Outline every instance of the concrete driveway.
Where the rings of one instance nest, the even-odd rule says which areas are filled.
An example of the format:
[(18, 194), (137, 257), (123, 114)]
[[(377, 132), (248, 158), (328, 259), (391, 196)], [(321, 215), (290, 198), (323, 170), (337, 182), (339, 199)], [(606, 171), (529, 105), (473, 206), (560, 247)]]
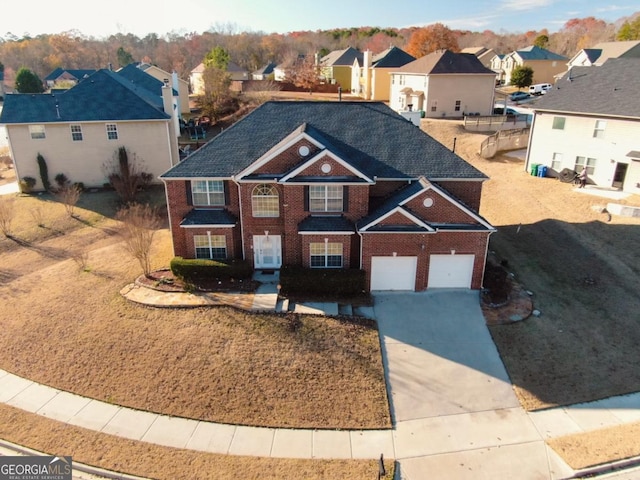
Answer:
[(540, 479), (561, 478), (570, 471), (546, 445), (533, 423), (517, 401), (504, 366), (487, 328), (481, 311), (477, 292), (445, 290), (425, 293), (375, 293), (374, 313), (378, 322), (382, 344), (382, 351), (394, 425), (394, 443), (402, 479), (456, 479), (499, 478)]

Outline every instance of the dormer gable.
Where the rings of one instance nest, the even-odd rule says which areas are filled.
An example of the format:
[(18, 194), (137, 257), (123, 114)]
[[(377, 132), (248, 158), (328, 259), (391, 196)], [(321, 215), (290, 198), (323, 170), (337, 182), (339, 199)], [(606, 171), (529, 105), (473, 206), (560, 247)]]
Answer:
[(323, 182), (356, 183), (360, 184), (364, 183), (373, 184), (374, 181), (354, 167), (337, 153), (327, 149), (318, 152), (300, 165), (295, 167), (279, 180), (280, 183), (292, 183)]
[(250, 181), (253, 178), (280, 178), (287, 173), (310, 157), (315, 155), (325, 148), (322, 142), (316, 138), (307, 131), (308, 127), (305, 122), (272, 147), (236, 176), (238, 180), (246, 180)]
[(435, 232), (442, 229), (454, 230), (459, 229), (470, 229), (493, 230), (492, 226), (477, 214), (443, 190), (422, 177), (417, 182), (406, 187), (392, 197), (376, 211), (360, 223), (359, 228), (360, 232), (391, 231), (410, 231)]

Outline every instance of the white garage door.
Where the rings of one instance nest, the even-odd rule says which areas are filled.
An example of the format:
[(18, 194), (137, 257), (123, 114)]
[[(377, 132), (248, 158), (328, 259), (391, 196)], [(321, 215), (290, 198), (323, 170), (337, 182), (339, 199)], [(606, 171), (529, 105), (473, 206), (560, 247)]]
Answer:
[(401, 256), (393, 257), (388, 257), (372, 257), (371, 282), (371, 290), (405, 290), (414, 291), (417, 265), (417, 257), (405, 257)]
[(428, 284), (428, 288), (471, 288), (471, 285), (475, 255), (430, 255), (430, 262)]

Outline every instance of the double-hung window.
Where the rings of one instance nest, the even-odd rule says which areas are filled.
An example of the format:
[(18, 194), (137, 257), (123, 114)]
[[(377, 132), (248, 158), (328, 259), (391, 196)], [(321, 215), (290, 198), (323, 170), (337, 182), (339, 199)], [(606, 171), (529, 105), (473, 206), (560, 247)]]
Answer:
[(275, 186), (267, 184), (260, 184), (253, 189), (252, 196), (252, 213), (253, 217), (262, 217), (260, 218), (270, 217), (274, 218), (279, 216), (279, 195)]
[(29, 128), (31, 139), (44, 139), (46, 138), (44, 125), (30, 125)]
[(226, 245), (226, 239), (224, 235), (194, 235), (195, 255), (196, 259), (209, 259), (222, 260), (227, 258)]
[(553, 120), (552, 129), (559, 130), (564, 130), (566, 118), (565, 117), (561, 117), (555, 116), (557, 117), (553, 117)]
[(339, 185), (313, 185), (309, 187), (309, 210), (312, 212), (343, 212), (343, 186)]
[(588, 175), (593, 175), (595, 170), (596, 163), (596, 159), (588, 157), (581, 156), (577, 156), (576, 159), (575, 166), (574, 170), (577, 172), (581, 172), (586, 165)]
[(310, 243), (310, 266), (313, 268), (341, 268), (342, 266), (343, 245), (340, 243), (319, 242), (315, 243)]
[(82, 129), (81, 125), (71, 125), (70, 127), (72, 140), (75, 141), (81, 141), (83, 140), (83, 136)]
[(604, 138), (605, 133), (606, 125), (607, 122), (603, 120), (596, 120), (596, 122), (593, 134), (593, 138)]
[(551, 168), (556, 171), (560, 171), (561, 170), (563, 157), (562, 153), (554, 152), (553, 155), (551, 164)]
[(222, 180), (198, 180), (191, 182), (193, 204), (197, 206), (224, 206), (225, 204), (224, 185)]
[(118, 138), (118, 132), (117, 125), (115, 124), (106, 124), (107, 139), (110, 140), (117, 140)]

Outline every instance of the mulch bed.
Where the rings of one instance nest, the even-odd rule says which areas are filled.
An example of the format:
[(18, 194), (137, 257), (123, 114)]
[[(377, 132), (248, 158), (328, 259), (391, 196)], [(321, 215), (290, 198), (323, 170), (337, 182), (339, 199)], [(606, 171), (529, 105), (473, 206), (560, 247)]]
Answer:
[(250, 279), (246, 280), (224, 279), (214, 279), (202, 281), (195, 285), (188, 285), (182, 280), (176, 277), (170, 269), (161, 269), (150, 273), (148, 276), (142, 275), (136, 279), (136, 284), (159, 291), (168, 292), (182, 292), (189, 291), (212, 292), (254, 292), (261, 283)]
[(523, 287), (517, 283), (512, 281), (511, 290), (507, 300), (503, 304), (497, 305), (490, 303), (490, 299), (485, 295), (481, 295), (481, 307), (487, 325), (491, 326), (496, 325), (503, 325), (515, 323), (526, 319), (531, 316), (533, 309), (533, 302), (531, 297)]

